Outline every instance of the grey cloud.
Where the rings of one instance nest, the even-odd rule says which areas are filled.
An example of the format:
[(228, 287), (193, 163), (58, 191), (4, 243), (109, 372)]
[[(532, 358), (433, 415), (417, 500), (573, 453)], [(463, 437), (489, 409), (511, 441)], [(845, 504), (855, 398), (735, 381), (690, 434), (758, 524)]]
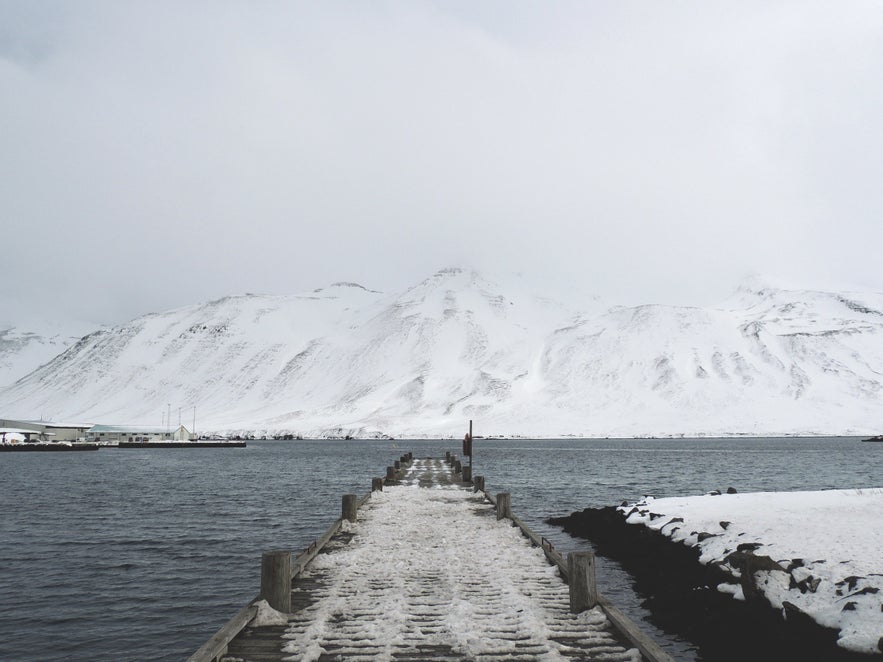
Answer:
[(6, 92), (0, 108), (0, 204), (6, 261), (0, 292), (110, 321), (241, 291), (296, 292), (343, 278), (383, 290), (404, 286), (449, 263), (524, 273), (554, 290), (573, 284), (626, 301), (709, 302), (722, 298), (749, 272), (763, 272), (816, 286), (843, 281), (878, 289), (877, 248), (881, 243), (883, 120), (881, 87), (883, 8), (870, 1), (833, 9), (829, 3), (707, 3), (675, 6), (650, 3), (287, 3), (30, 3), (0, 3), (0, 84)]

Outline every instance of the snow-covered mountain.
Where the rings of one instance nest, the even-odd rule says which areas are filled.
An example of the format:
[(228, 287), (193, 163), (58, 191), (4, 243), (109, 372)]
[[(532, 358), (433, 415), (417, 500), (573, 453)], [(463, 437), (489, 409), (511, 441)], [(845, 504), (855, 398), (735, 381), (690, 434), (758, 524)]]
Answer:
[(470, 417), (486, 435), (587, 436), (762, 434), (879, 434), (883, 420), (883, 294), (845, 294), (745, 286), (723, 305), (707, 309), (652, 305), (604, 310), (595, 301), (573, 309), (527, 292), (521, 283), (500, 284), (472, 271), (447, 268), (401, 293), (384, 294), (347, 282), (301, 296), (237, 296), (145, 317), (88, 335), (53, 360), (0, 392), (0, 410), (8, 417), (91, 420), (96, 422), (157, 423), (167, 408), (182, 409), (188, 422), (195, 406), (198, 430), (325, 435), (459, 436)]
[(0, 323), (0, 388), (10, 384), (51, 360), (73, 344), (82, 336), (96, 327), (84, 323), (74, 322), (65, 324), (41, 321), (16, 325)]

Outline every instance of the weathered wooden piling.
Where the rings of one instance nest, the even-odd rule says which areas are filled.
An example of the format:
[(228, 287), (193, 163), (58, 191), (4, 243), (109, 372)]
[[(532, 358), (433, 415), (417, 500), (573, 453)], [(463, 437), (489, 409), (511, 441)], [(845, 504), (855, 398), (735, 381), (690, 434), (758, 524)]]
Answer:
[(512, 518), (511, 501), (511, 493), (498, 493), (496, 497), (496, 516), (498, 521), (504, 518)]
[(399, 471), (401, 468), (401, 461), (397, 460), (395, 460), (393, 465), (395, 470), (395, 471)]
[(460, 460), (455, 460), (452, 467), (454, 472), (456, 473), (460, 473), (462, 468), (462, 466)]
[(445, 459), (446, 463), (450, 464), (451, 457), (451, 453), (450, 451), (446, 451), (445, 455)]
[(266, 600), (272, 608), (283, 613), (291, 612), (291, 552), (286, 550), (275, 550), (262, 553), (261, 574), (261, 583), (260, 598)]
[(358, 505), (356, 494), (347, 494), (342, 496), (342, 519), (352, 522), (356, 522)]
[(372, 492), (377, 491), (383, 491), (383, 482), (384, 482), (383, 478), (372, 478)]
[(461, 478), (464, 483), (472, 483), (472, 466), (463, 466), (461, 469), (462, 476)]
[[(260, 595), (239, 612), (193, 655), (188, 662), (218, 662), (227, 654), (230, 659), (262, 659), (270, 662), (284, 658), (275, 634), (268, 629), (249, 625), (257, 610), (254, 602), (264, 598), (276, 610), (287, 613), (304, 609), (300, 598), (291, 599), (292, 586), (315, 588), (316, 577), (301, 578), (301, 572), (339, 531), (343, 521), (355, 521), (358, 508), (371, 500), (369, 494), (360, 500), (353, 495), (343, 495), (340, 519), (335, 521), (325, 534), (295, 558), (287, 551), (266, 552), (262, 558)], [(517, 526), (533, 544), (541, 549), (548, 560), (557, 566), (561, 577), (566, 579), (569, 587), (568, 598), (560, 594), (566, 614), (569, 599), (571, 612), (577, 613), (596, 606), (603, 610), (611, 624), (633, 645), (639, 649), (647, 662), (675, 662), (656, 643), (651, 640), (597, 590), (594, 580), (595, 571), (594, 556), (590, 553), (572, 553), (565, 559), (547, 539), (539, 537), (513, 513), (510, 493), (497, 493), (496, 498), (485, 491), (485, 476), (471, 476), (471, 467), (460, 467), (464, 479), (472, 477), (475, 491), (480, 490), (489, 503), (495, 506), (497, 519), (508, 518), (513, 526)], [(450, 489), (454, 487), (451, 474), (440, 470), (444, 466), (440, 460), (419, 461), (415, 471), (422, 477), (427, 473), (424, 463), (434, 469), (428, 473)], [(421, 647), (424, 642), (418, 645), (420, 659), (451, 659), (447, 645), (428, 645), (425, 652)], [(382, 490), (384, 479), (373, 478), (372, 491)], [(402, 476), (389, 466), (386, 474), (392, 481)], [(365, 649), (369, 654), (383, 650), (383, 642)], [(518, 653), (519, 639), (512, 639), (512, 652)], [(601, 657), (606, 653), (606, 643), (601, 642)], [(483, 586), (493, 596), (495, 586)], [(420, 596), (428, 595), (425, 587), (420, 589)], [(579, 659), (598, 659), (594, 655)], [(401, 460), (410, 470), (409, 461)]]
[(570, 610), (575, 614), (595, 607), (598, 602), (598, 593), (595, 580), (595, 555), (591, 552), (572, 552), (567, 555)]

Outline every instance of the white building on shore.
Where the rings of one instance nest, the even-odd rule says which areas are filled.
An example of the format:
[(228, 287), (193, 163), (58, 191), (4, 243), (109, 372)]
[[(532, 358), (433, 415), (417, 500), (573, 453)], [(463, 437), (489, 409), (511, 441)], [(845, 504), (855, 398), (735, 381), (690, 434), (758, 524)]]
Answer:
[(24, 420), (0, 419), (0, 428), (18, 430), (20, 434), (29, 433), (25, 436), (30, 440), (49, 441), (76, 441), (85, 439), (88, 431), (93, 427), (91, 423), (80, 423), (58, 422)]
[(91, 442), (107, 443), (130, 442), (175, 441), (189, 441), (195, 439), (195, 435), (191, 434), (184, 425), (180, 425), (176, 428), (166, 428), (147, 426), (101, 425), (94, 425), (86, 432), (86, 439)]

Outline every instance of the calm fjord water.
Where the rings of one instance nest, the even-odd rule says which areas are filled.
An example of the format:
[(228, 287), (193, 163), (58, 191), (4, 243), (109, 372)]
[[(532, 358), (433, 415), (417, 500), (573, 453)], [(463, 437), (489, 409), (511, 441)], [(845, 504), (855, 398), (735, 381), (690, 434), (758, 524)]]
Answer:
[[(459, 452), (459, 441), (256, 441), (244, 449), (103, 450), (89, 453), (0, 453), (0, 496), (4, 507), (0, 526), (0, 660), (183, 660), (258, 592), (260, 552), (270, 549), (303, 549), (338, 516), (342, 493), (367, 493), (371, 477), (384, 475), (386, 466), (410, 449), (419, 457), (444, 455), (445, 450)], [(698, 494), (731, 486), (742, 491), (883, 487), (883, 444), (860, 443), (857, 439), (739, 439), (681, 440), (476, 440), (475, 473), (486, 475), (489, 491), (511, 491), (514, 511), (565, 552), (587, 545), (542, 522), (546, 517), (642, 497)], [(629, 578), (614, 564), (601, 558), (598, 568), (600, 588), (639, 621), (647, 617), (629, 588)], [(644, 624), (679, 659), (696, 659), (690, 645)]]

